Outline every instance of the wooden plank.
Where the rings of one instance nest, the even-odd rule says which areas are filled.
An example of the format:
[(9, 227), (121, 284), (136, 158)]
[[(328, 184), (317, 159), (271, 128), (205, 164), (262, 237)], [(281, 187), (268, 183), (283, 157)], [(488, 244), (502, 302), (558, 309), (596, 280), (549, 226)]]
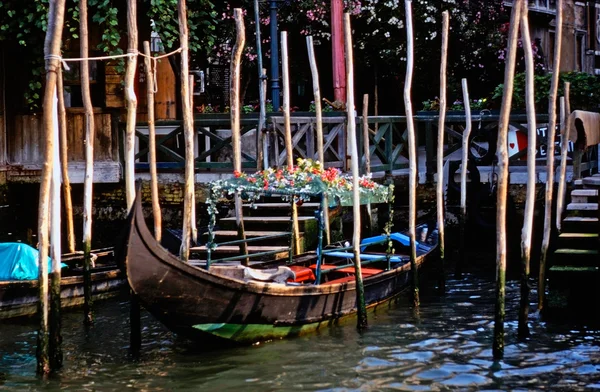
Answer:
[(600, 267), (590, 266), (568, 266), (563, 265), (559, 266), (554, 266), (550, 267), (550, 271), (553, 272), (598, 272), (599, 268)]
[(124, 98), (122, 94), (120, 95), (109, 95), (107, 94), (105, 98), (105, 106), (108, 108), (122, 108), (124, 105)]
[(600, 186), (600, 177), (595, 177), (587, 177), (582, 180), (583, 185), (590, 186)]
[(599, 251), (598, 250), (586, 249), (570, 249), (565, 248), (561, 249), (556, 249), (555, 254), (576, 255), (598, 255)]
[(598, 189), (576, 189), (571, 192), (571, 196), (592, 197), (597, 197), (598, 195)]
[(103, 161), (112, 160), (112, 139), (111, 118), (110, 114), (94, 114), (95, 134), (95, 141), (94, 156), (95, 160)]
[(571, 204), (567, 205), (567, 210), (570, 211), (597, 211), (598, 209), (598, 203), (569, 203)]
[(176, 83), (175, 75), (169, 62), (166, 58), (157, 62), (156, 66), (157, 84), (157, 90), (155, 98), (155, 114), (156, 120), (170, 120), (176, 118), (176, 93), (175, 89)]
[(565, 222), (584, 223), (589, 223), (598, 222), (598, 218), (592, 217), (579, 217), (576, 216), (572, 217), (567, 217), (562, 221)]
[(597, 233), (562, 233), (559, 236), (559, 238), (580, 239), (591, 238), (598, 238), (599, 234)]

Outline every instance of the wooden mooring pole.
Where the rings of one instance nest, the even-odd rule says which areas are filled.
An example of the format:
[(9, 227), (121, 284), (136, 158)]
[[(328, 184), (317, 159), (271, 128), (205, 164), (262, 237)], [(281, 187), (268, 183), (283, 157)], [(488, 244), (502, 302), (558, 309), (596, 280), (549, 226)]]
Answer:
[(522, 264), (521, 277), (521, 291), (520, 306), (518, 322), (518, 338), (523, 339), (530, 335), (528, 324), (529, 300), (529, 286), (530, 264), (535, 203), (536, 183), (536, 155), (537, 131), (535, 106), (534, 73), (535, 67), (529, 27), (528, 12), (528, 6), (526, 2), (523, 6), (520, 26), (526, 66), (526, 100), (528, 135), (527, 160), (527, 185), (523, 227), (521, 237), (521, 260)]
[[(131, 55), (128, 57), (125, 78), (125, 95), (127, 103), (127, 113), (125, 147), (126, 151), (125, 156), (125, 181), (127, 206), (129, 212), (133, 207), (135, 196), (135, 153), (134, 149), (135, 145), (135, 130), (137, 103), (137, 99), (134, 88), (137, 63), (138, 40), (137, 19), (137, 4), (136, 0), (127, 0), (127, 7), (128, 39), (128, 53)], [(131, 290), (130, 301), (130, 350), (133, 356), (137, 356), (141, 347), (141, 332), (140, 305), (137, 297)]]
[[(191, 214), (190, 221), (191, 235), (191, 239), (194, 245), (196, 245), (198, 241), (197, 218), (196, 209), (196, 205), (195, 184), (192, 188), (191, 197)], [(190, 106), (192, 113), (192, 117), (193, 119), (194, 85), (194, 76), (189, 74), (189, 96)], [(192, 148), (194, 148), (193, 144), (194, 142), (192, 140)], [(195, 157), (194, 159), (194, 167), (195, 165)]]
[(560, 171), (558, 183), (557, 200), (556, 226), (559, 233), (562, 229), (562, 218), (564, 211), (564, 206), (566, 195), (566, 175), (568, 151), (568, 137), (570, 129), (570, 124), (569, 120), (570, 112), (570, 83), (565, 81), (564, 88), (564, 97), (565, 101), (564, 112), (564, 118), (561, 122), (561, 152)]
[[(312, 78), (314, 100), (315, 106), (317, 149), (318, 160), (325, 169), (324, 147), (323, 136), (322, 106), (320, 88), (319, 75), (314, 48), (313, 36), (307, 36), (306, 38), (308, 55)], [(326, 244), (329, 244), (331, 240), (330, 231), (329, 212), (329, 208), (326, 195), (325, 195), (323, 214), (324, 215), (323, 219), (325, 234)]]
[(50, 288), (50, 311), (49, 334), (49, 348), (51, 369), (56, 370), (62, 367), (63, 360), (61, 326), (61, 246), (61, 170), (59, 144), (59, 123), (58, 114), (56, 108), (58, 99), (55, 94), (54, 100), (53, 115), (53, 132), (52, 151), (53, 159), (51, 186), (51, 219), (50, 234), (51, 244), (50, 253), (52, 261), (52, 266)]
[(513, 93), (518, 33), (522, 10), (524, 5), (524, 0), (514, 0), (511, 14), (505, 67), (504, 86), (498, 130), (497, 148), (498, 164), (499, 168), (496, 210), (496, 260), (497, 268), (496, 277), (497, 281), (493, 346), (493, 356), (496, 361), (503, 358), (504, 350), (505, 291), (506, 275), (506, 209), (508, 185), (508, 167), (509, 163), (507, 147), (507, 140), (509, 120)]
[(467, 210), (466, 206), (467, 194), (467, 174), (468, 162), (469, 140), (472, 129), (471, 109), (470, 102), (467, 79), (463, 78), (461, 82), (462, 86), (464, 107), (465, 107), (466, 125), (462, 138), (461, 171), (460, 217), (460, 222), (459, 257), (456, 263), (456, 268), (455, 273), (458, 279), (462, 273), (462, 266), (466, 261), (465, 234), (467, 219)]
[(188, 35), (187, 8), (185, 0), (178, 0), (178, 12), (180, 43), (181, 47), (181, 64), (180, 69), (182, 110), (185, 147), (185, 183), (183, 217), (183, 226), (182, 241), (180, 251), (180, 258), (186, 262), (189, 258), (189, 253), (192, 234), (192, 209), (194, 189), (194, 174), (195, 170), (194, 153), (194, 134), (193, 117), (189, 95), (189, 56)]
[(354, 94), (354, 72), (351, 22), (349, 13), (344, 13), (344, 30), (346, 61), (346, 84), (347, 88), (346, 92), (347, 102), (346, 106), (347, 112), (347, 131), (351, 156), (351, 165), (353, 192), (353, 248), (355, 271), (357, 314), (357, 326), (358, 330), (363, 330), (367, 328), (368, 324), (365, 301), (365, 297), (362, 273), (360, 253), (361, 231), (360, 198), (359, 179), (359, 162), (356, 132), (356, 120)]
[(37, 374), (46, 375), (52, 371), (52, 365), (49, 349), (50, 342), (48, 312), (49, 308), (48, 293), (48, 248), (49, 244), (48, 237), (49, 232), (50, 188), (53, 168), (54, 128), (58, 127), (57, 120), (57, 104), (56, 100), (57, 70), (60, 66), (60, 47), (63, 28), (65, 4), (65, 0), (50, 1), (47, 29), (44, 46), (44, 55), (46, 63), (46, 82), (43, 105), (43, 119), (45, 147), (44, 152), (44, 163), (42, 167), (38, 213), (39, 269), (38, 277), (39, 287), (39, 328), (37, 338)]
[(417, 160), (416, 135), (415, 131), (411, 97), (412, 82), (414, 65), (414, 44), (412, 14), (412, 0), (405, 0), (406, 18), (407, 46), (407, 60), (404, 90), (404, 99), (406, 115), (408, 139), (409, 151), (409, 216), (410, 258), (412, 277), (412, 293), (413, 303), (416, 310), (420, 303), (419, 292), (418, 271), (416, 263), (416, 203), (417, 171), (418, 173)]
[[(289, 62), (287, 36), (287, 32), (283, 31), (280, 38), (281, 42), (282, 81), (283, 89), (283, 108), (284, 120), (286, 153), (288, 170), (292, 171), (294, 166), (293, 153), (293, 143), (291, 131), (290, 106), (290, 93), (289, 70)], [(296, 203), (292, 203), (292, 222), (294, 250), (296, 254), (300, 252), (300, 240), (298, 216), (298, 211)]]
[[(236, 28), (236, 40), (232, 52), (232, 56), (230, 76), (231, 81), (230, 90), (230, 113), (232, 132), (233, 160), (233, 165), (234, 171), (241, 172), (242, 168), (242, 164), (240, 124), (240, 115), (241, 107), (240, 96), (241, 58), (245, 43), (245, 29), (242, 11), (239, 7), (234, 10), (234, 17)], [(235, 198), (235, 213), (238, 236), (239, 240), (245, 240), (239, 244), (239, 250), (242, 255), (248, 255), (248, 250), (247, 243), (245, 242), (246, 237), (243, 218), (243, 208), (241, 196), (236, 191)], [(249, 259), (247, 258), (242, 260), (242, 265), (249, 265)]]
[[(362, 125), (363, 148), (363, 152), (365, 159), (364, 174), (368, 176), (370, 175), (370, 156), (369, 133), (368, 116), (369, 98), (369, 94), (364, 94), (363, 97)], [(371, 203), (370, 202), (365, 205), (365, 213), (367, 222), (366, 225), (367, 232), (369, 236), (373, 234), (373, 224)]]
[(62, 67), (57, 68), (57, 84), (58, 106), (58, 110), (60, 134), (60, 156), (63, 193), (64, 200), (67, 230), (67, 248), (69, 253), (75, 253), (75, 240), (74, 225), (72, 201), (71, 188), (68, 170), (68, 144), (67, 127), (66, 112), (64, 98), (64, 92)]
[[(93, 107), (91, 99), (89, 79), (89, 65), (88, 60), (82, 60), (80, 65), (81, 87), (82, 99), (84, 107), (85, 119), (85, 167), (84, 190), (83, 227), (83, 246), (84, 258), (83, 267), (84, 289), (84, 324), (90, 325), (94, 322), (92, 297), (91, 280), (92, 257), (91, 252), (92, 230), (92, 215), (94, 160), (94, 139), (95, 135)], [(85, 59), (88, 57), (88, 47), (89, 43), (88, 26), (87, 0), (79, 0), (80, 24), (80, 58)]]
[(447, 68), (448, 46), (449, 24), (449, 12), (445, 10), (442, 14), (442, 43), (440, 73), (440, 106), (438, 126), (437, 153), (437, 179), (436, 188), (437, 210), (437, 221), (439, 237), (440, 261), (440, 268), (439, 291), (445, 293), (445, 274), (444, 270), (445, 258), (445, 221), (444, 184), (444, 145), (445, 123), (446, 110), (447, 104), (446, 99), (447, 91)]
[(151, 56), (150, 45), (148, 41), (144, 41), (143, 46), (144, 46), (147, 89), (147, 119), (149, 135), (148, 136), (149, 140), (148, 144), (149, 154), (149, 160), (151, 180), (151, 193), (154, 227), (154, 232), (155, 238), (159, 243), (162, 238), (162, 217), (159, 200), (157, 166), (156, 165), (157, 160), (156, 153), (156, 138), (154, 108), (154, 96), (156, 87), (154, 83), (154, 78), (153, 76), (156, 71), (153, 67), (153, 60), (149, 57)]
[[(546, 265), (553, 227), (552, 222), (552, 208), (555, 168), (554, 140), (555, 140), (557, 94), (559, 79), (559, 72), (552, 72), (551, 85), (549, 95), (549, 121), (547, 133), (547, 152), (545, 206), (544, 215), (544, 226), (539, 270), (538, 285), (538, 311), (543, 311), (545, 300), (545, 293)], [(555, 47), (553, 67), (556, 71), (560, 70), (560, 65), (562, 41), (562, 28), (557, 28), (555, 36)], [(563, 26), (563, 0), (557, 0), (556, 7), (556, 26)]]

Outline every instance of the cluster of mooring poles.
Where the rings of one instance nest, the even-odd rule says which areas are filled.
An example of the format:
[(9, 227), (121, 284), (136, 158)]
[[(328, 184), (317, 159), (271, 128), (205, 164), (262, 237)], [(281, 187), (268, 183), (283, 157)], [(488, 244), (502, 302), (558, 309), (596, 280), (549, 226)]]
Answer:
[[(69, 252), (75, 251), (71, 198), (67, 166), (66, 120), (62, 90), (61, 62), (81, 61), (82, 96), (85, 110), (86, 156), (83, 243), (85, 291), (84, 321), (87, 326), (93, 323), (90, 281), (94, 122), (89, 85), (87, 15), (87, 0), (79, 0), (80, 17), (81, 59), (63, 59), (59, 52), (64, 19), (65, 0), (50, 1), (49, 17), (45, 45), (45, 56), (47, 73), (44, 100), (44, 132), (46, 145), (40, 190), (38, 231), (39, 247), (40, 327), (38, 337), (38, 372), (44, 374), (60, 367), (62, 363), (60, 325), (60, 184), (62, 179), (66, 207)], [(156, 148), (153, 105), (156, 88), (153, 75), (157, 59), (180, 53), (182, 108), (186, 152), (183, 232), (180, 259), (188, 261), (191, 240), (195, 238), (194, 137), (191, 90), (193, 81), (189, 76), (187, 9), (185, 0), (178, 0), (180, 48), (171, 53), (156, 57), (151, 56), (149, 42), (144, 42), (144, 54), (138, 52), (137, 15), (136, 0), (127, 0), (128, 48), (126, 55), (98, 57), (94, 60), (106, 60), (127, 56), (125, 83), (127, 110), (125, 146), (125, 180), (127, 207), (130, 211), (135, 201), (134, 148), (137, 101), (134, 89), (134, 81), (138, 55), (143, 55), (146, 67), (151, 191), (155, 236), (159, 242), (162, 235), (156, 163)], [(506, 254), (506, 206), (508, 179), (507, 133), (512, 96), (518, 32), (521, 27), (526, 64), (526, 97), (528, 121), (528, 175), (527, 196), (521, 246), (522, 254), (521, 310), (519, 316), (519, 337), (527, 337), (529, 263), (530, 259), (535, 188), (535, 157), (536, 135), (533, 82), (533, 61), (529, 31), (527, 1), (515, 0), (512, 7), (498, 138), (498, 155), (499, 173), (497, 198), (497, 295), (493, 350), (494, 359), (503, 357)], [(359, 158), (356, 134), (352, 43), (350, 15), (346, 13), (344, 19), (347, 124), (353, 181), (353, 207), (354, 223), (353, 242), (359, 329), (367, 328), (367, 321), (360, 258), (361, 214), (358, 179), (359, 173)], [(413, 281), (412, 297), (416, 310), (419, 305), (418, 273), (416, 263), (416, 222), (417, 150), (411, 98), (414, 58), (414, 44), (411, 0), (405, 0), (407, 41), (407, 63), (404, 96), (407, 121), (409, 156), (409, 217), (410, 259)], [(446, 101), (446, 76), (449, 24), (448, 11), (443, 13), (440, 79), (440, 108), (437, 158), (437, 215), (442, 275), (439, 289), (444, 290), (443, 268), (445, 256), (444, 241), (443, 154)], [(231, 61), (231, 120), (234, 170), (241, 172), (240, 93), (240, 64), (245, 41), (245, 32), (242, 9), (234, 9), (234, 17), (237, 33)], [(544, 236), (540, 269), (538, 309), (542, 310), (544, 299), (544, 273), (551, 228), (551, 212), (554, 171), (554, 148), (548, 148)], [(460, 258), (464, 258), (464, 238), (466, 215), (467, 146), (471, 128), (468, 82), (463, 78), (462, 83), (467, 122), (462, 142), (460, 217)], [(284, 130), (288, 169), (293, 169), (293, 149), (290, 120), (289, 74), (287, 32), (281, 32), (281, 38)], [(306, 40), (313, 83), (316, 118), (318, 160), (324, 164), (323, 131), (319, 75), (314, 52), (313, 40), (310, 35)], [(257, 31), (260, 113), (256, 143), (263, 148), (262, 130), (265, 126), (266, 72), (262, 67), (260, 36)], [(564, 203), (567, 143), (565, 113), (569, 114), (567, 83), (566, 87), (567, 105), (561, 107), (562, 140), (561, 171), (558, 195), (559, 211), (557, 226)], [(135, 356), (141, 347), (140, 306), (135, 295), (131, 292), (131, 351)], [(551, 144), (555, 137), (558, 72), (554, 72), (550, 91), (548, 139)], [(363, 96), (363, 128), (365, 171), (370, 173), (370, 158), (368, 115), (368, 95)], [(236, 220), (240, 239), (245, 238), (240, 194), (235, 195)], [(297, 205), (293, 202), (293, 248), (296, 253), (300, 251)], [(52, 284), (49, 292), (47, 263), (50, 226), (51, 232)], [(557, 29), (554, 62), (557, 71), (560, 63), (561, 29)], [(259, 168), (268, 166), (265, 150), (257, 148)], [(556, 12), (557, 26), (562, 26), (562, 0), (558, 0)], [(326, 237), (329, 243), (328, 212), (325, 208)], [(368, 227), (371, 227), (370, 206), (367, 206)], [(258, 19), (258, 0), (254, 1), (254, 11)], [(247, 255), (245, 241), (239, 251)]]
[[(493, 355), (495, 360), (503, 359), (504, 352), (505, 287), (506, 279), (506, 208), (508, 185), (508, 170), (507, 135), (512, 97), (518, 38), (520, 28), (525, 57), (526, 73), (526, 102), (528, 129), (527, 170), (527, 183), (526, 200), (521, 240), (521, 294), (518, 327), (518, 338), (526, 338), (529, 334), (528, 323), (530, 262), (536, 179), (535, 171), (536, 137), (536, 124), (534, 90), (534, 65), (528, 19), (528, 2), (521, 0), (514, 0), (511, 15), (506, 60), (504, 84), (497, 143), (499, 172), (497, 194), (497, 212), (496, 216), (497, 234), (496, 260), (497, 264), (497, 281)], [(556, 109), (562, 37), (562, 23), (563, 1), (558, 0), (556, 7), (556, 19), (557, 33), (555, 39), (554, 70), (551, 81), (548, 112), (549, 120), (547, 136), (548, 150), (546, 171), (547, 175), (545, 201), (544, 227), (538, 286), (538, 311), (543, 309), (545, 298), (545, 270), (551, 232), (553, 228), (552, 219), (552, 203), (555, 171), (554, 160), (554, 144), (556, 124)], [(562, 104), (561, 115), (562, 137), (561, 168), (558, 196), (559, 206), (556, 226), (559, 226), (560, 214), (564, 200), (567, 144), (564, 108)], [(565, 91), (568, 97), (568, 85)]]

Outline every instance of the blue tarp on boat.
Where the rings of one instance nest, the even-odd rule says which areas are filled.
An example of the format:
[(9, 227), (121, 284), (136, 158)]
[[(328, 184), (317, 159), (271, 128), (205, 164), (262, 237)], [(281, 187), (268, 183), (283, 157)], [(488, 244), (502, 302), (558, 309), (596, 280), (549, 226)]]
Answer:
[[(38, 278), (38, 262), (39, 254), (38, 250), (24, 243), (0, 243), (0, 280), (33, 280)], [(48, 270), (51, 271), (51, 258), (48, 256)]]

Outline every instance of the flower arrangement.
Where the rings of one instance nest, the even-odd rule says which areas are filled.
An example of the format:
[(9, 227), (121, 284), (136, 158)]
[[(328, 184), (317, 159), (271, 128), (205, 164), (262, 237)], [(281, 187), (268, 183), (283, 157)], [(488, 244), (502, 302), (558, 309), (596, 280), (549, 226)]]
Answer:
[[(233, 178), (211, 182), (209, 196), (206, 201), (210, 218), (209, 227), (210, 242), (212, 242), (212, 227), (216, 226), (217, 202), (223, 197), (239, 193), (244, 198), (253, 203), (263, 195), (279, 194), (284, 200), (293, 201), (299, 205), (314, 196), (326, 193), (330, 205), (352, 205), (352, 193), (353, 185), (351, 176), (344, 174), (337, 168), (331, 168), (325, 169), (320, 162), (309, 159), (298, 159), (297, 165), (290, 168), (270, 168), (251, 174), (234, 171)], [(361, 203), (371, 202), (376, 203), (392, 203), (394, 185), (382, 185), (373, 181), (370, 176), (363, 176), (358, 179)]]
[[(331, 204), (352, 205), (352, 177), (335, 168), (324, 169), (320, 162), (309, 159), (298, 159), (297, 165), (291, 168), (270, 168), (251, 174), (235, 171), (232, 179), (214, 181), (210, 184), (211, 190), (207, 203), (215, 208), (209, 208), (209, 212), (216, 213), (216, 204), (219, 198), (239, 192), (245, 198), (254, 201), (264, 194), (278, 194), (289, 200), (293, 199), (300, 203), (305, 200), (322, 193), (327, 194)], [(382, 185), (373, 181), (370, 176), (362, 176), (359, 180), (359, 190), (362, 202), (389, 202), (393, 192), (393, 185)]]

